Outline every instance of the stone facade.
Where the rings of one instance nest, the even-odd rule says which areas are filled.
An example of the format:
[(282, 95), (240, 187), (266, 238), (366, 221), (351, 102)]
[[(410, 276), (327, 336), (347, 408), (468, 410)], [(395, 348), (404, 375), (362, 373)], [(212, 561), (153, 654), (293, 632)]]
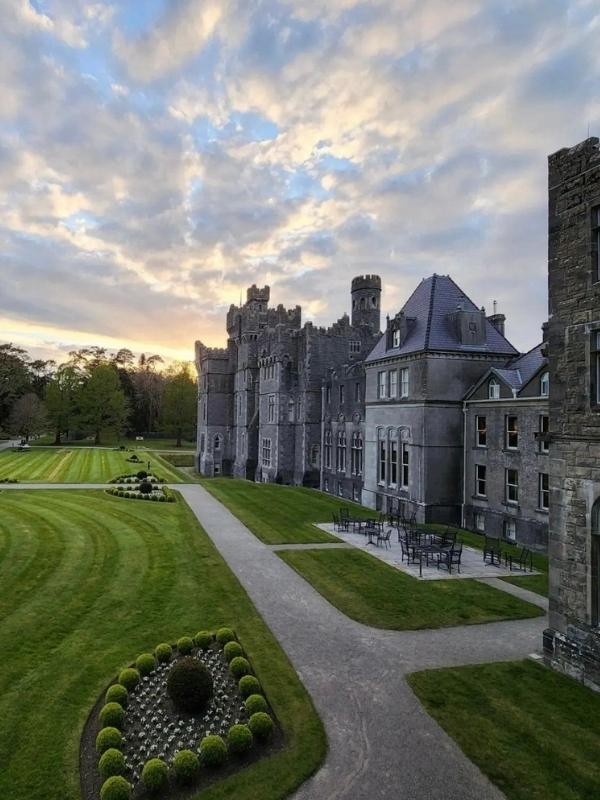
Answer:
[(600, 148), (598, 138), (590, 138), (573, 148), (561, 150), (549, 157), (549, 312), (550, 414), (550, 482), (551, 492), (549, 538), (550, 572), (550, 605), (549, 628), (544, 635), (544, 648), (547, 661), (557, 668), (600, 690), (600, 364), (598, 352), (600, 348)]

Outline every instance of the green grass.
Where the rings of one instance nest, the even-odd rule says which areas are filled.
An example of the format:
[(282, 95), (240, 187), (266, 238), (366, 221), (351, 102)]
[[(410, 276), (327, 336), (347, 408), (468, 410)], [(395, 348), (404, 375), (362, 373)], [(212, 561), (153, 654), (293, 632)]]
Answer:
[(488, 622), (506, 619), (519, 619), (537, 616), (543, 613), (539, 608), (498, 590), (470, 579), (454, 580), (420, 581), (357, 549), (283, 550), (276, 554), (313, 585), (316, 590), (341, 611), (354, 620), (373, 627), (398, 630), (409, 630)]
[(287, 659), (245, 593), (183, 501), (167, 506), (123, 502), (100, 491), (0, 492), (0, 651), (3, 655), (0, 676), (0, 797), (12, 800), (79, 800), (78, 767), (79, 738), (88, 712), (118, 669), (162, 641), (225, 624), (236, 628), (286, 734), (286, 748), (200, 793), (201, 800), (223, 800), (227, 798), (273, 800), (284, 798), (319, 766), (327, 749), (323, 728), (308, 696)]
[(408, 677), (409, 683), (429, 712), (490, 779), (512, 800), (596, 800), (600, 795), (600, 696), (572, 680), (528, 661), (417, 672)]
[(344, 500), (339, 500), (319, 491), (300, 487), (291, 487), (272, 484), (259, 484), (248, 481), (218, 478), (201, 481), (202, 485), (228, 508), (260, 539), (267, 544), (314, 543), (338, 541), (338, 539), (315, 527), (315, 523), (331, 523), (332, 511), (337, 513), (342, 506), (351, 507), (353, 513), (366, 517), (375, 515), (373, 511)]
[(98, 483), (105, 482), (121, 474), (134, 473), (147, 466), (148, 460), (158, 476), (174, 483), (184, 480), (180, 472), (157, 454), (140, 451), (139, 456), (142, 462), (138, 465), (125, 461), (132, 453), (108, 449), (90, 448), (33, 449), (22, 452), (4, 451), (0, 452), (0, 479), (5, 478), (14, 479), (20, 482), (45, 483)]
[(164, 452), (161, 456), (164, 461), (166, 461), (172, 465), (178, 467), (194, 467), (196, 462), (195, 453), (191, 452), (184, 452), (178, 453)]

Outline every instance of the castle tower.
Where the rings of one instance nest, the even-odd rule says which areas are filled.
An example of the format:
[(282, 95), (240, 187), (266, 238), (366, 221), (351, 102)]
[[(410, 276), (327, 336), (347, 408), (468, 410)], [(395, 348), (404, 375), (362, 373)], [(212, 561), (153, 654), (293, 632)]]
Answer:
[(352, 297), (352, 327), (368, 326), (372, 332), (376, 333), (380, 331), (380, 315), (381, 281), (380, 277), (376, 275), (356, 276), (352, 281), (351, 293)]

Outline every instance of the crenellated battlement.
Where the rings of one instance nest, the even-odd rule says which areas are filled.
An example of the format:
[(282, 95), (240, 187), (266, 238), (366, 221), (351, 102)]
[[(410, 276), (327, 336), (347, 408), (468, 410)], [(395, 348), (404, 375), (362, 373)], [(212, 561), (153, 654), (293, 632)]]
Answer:
[(373, 274), (355, 276), (352, 281), (351, 288), (352, 292), (363, 290), (381, 290), (382, 284), (380, 276)]
[(267, 303), (268, 304), (270, 297), (270, 288), (268, 285), (260, 288), (253, 284), (252, 286), (248, 287), (246, 292), (247, 302), (248, 303), (255, 301)]

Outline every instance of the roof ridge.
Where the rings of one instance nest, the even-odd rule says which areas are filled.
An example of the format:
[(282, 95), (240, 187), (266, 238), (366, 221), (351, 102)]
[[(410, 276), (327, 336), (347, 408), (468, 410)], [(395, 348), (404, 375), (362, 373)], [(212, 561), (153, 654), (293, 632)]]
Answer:
[(427, 351), (429, 350), (429, 343), (433, 313), (433, 307), (435, 294), (437, 275), (435, 272), (432, 277), (432, 281), (429, 305), (425, 335), (424, 340), (424, 350)]
[[(451, 283), (460, 291), (464, 298), (470, 302), (475, 308), (479, 310), (479, 306), (475, 303), (472, 300), (453, 279), (450, 275), (446, 276)], [(514, 358), (518, 357), (518, 352), (514, 346), (507, 338), (504, 334), (503, 334), (496, 328), (492, 324), (489, 320), (485, 315), (486, 323), (492, 325), (495, 329), (499, 335), (511, 348), (517, 352), (517, 356)], [(483, 307), (480, 309), (483, 310)]]

